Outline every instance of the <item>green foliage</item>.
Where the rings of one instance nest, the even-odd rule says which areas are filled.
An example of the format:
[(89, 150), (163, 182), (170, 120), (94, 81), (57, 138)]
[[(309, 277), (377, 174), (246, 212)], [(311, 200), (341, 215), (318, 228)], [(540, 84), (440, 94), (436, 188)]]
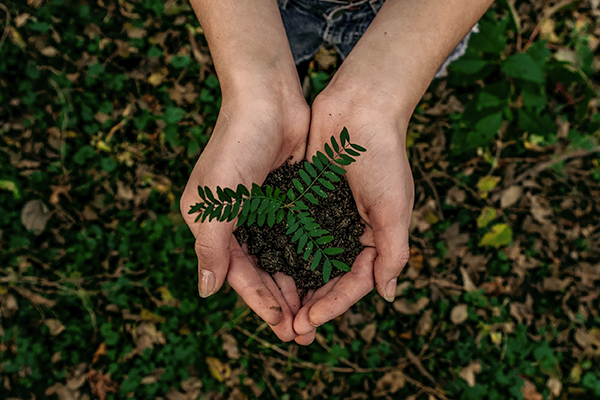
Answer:
[(367, 150), (359, 145), (351, 143), (347, 129), (343, 128), (338, 141), (333, 135), (330, 139), (331, 145), (326, 142), (324, 150), (327, 155), (319, 151), (312, 159), (313, 163), (304, 162), (304, 168), (299, 170), (299, 179), (293, 178), (293, 187), (283, 194), (281, 189), (267, 185), (264, 189), (254, 183), (250, 189), (240, 183), (236, 189), (216, 187), (216, 196), (209, 187), (198, 187), (198, 193), (203, 201), (191, 207), (189, 214), (197, 213), (196, 222), (216, 219), (222, 222), (228, 222), (238, 218), (236, 226), (256, 224), (261, 227), (266, 224), (271, 227), (286, 220), (286, 235), (290, 236), (291, 243), (297, 243), (297, 254), (303, 254), (304, 261), (309, 261), (312, 271), (322, 265), (324, 283), (329, 281), (333, 267), (347, 272), (351, 268), (344, 263), (329, 257), (343, 253), (343, 249), (336, 247), (324, 247), (335, 239), (327, 230), (322, 228), (308, 212), (309, 207), (302, 199), (317, 206), (319, 202), (318, 198), (328, 198), (327, 192), (323, 189), (334, 190), (333, 182), (340, 182), (340, 175), (347, 173), (342, 166), (347, 166), (356, 161), (355, 157)]

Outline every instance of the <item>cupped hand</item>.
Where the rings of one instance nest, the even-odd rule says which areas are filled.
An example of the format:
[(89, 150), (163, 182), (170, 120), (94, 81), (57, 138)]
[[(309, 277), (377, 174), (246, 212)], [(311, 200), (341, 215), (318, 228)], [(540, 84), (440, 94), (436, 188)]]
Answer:
[(328, 143), (331, 136), (338, 138), (343, 126), (349, 130), (350, 141), (367, 149), (354, 163), (346, 167), (346, 176), (359, 212), (365, 224), (365, 231), (360, 240), (365, 247), (354, 263), (351, 272), (332, 280), (315, 292), (310, 292), (294, 321), (294, 330), (298, 335), (296, 342), (306, 345), (312, 342), (317, 327), (341, 315), (375, 287), (381, 296), (390, 302), (394, 300), (397, 279), (409, 258), (409, 227), (414, 198), (414, 184), (406, 150), (405, 139), (409, 113), (399, 113), (381, 93), (370, 95), (367, 90), (352, 97), (330, 84), (313, 102), (307, 156), (308, 160)]
[(225, 280), (262, 319), (269, 324), (280, 339), (286, 341), (293, 340), (296, 336), (292, 326), (294, 317), (301, 304), (292, 278), (278, 275), (273, 278), (256, 266), (255, 262), (240, 245), (233, 234), (236, 221), (228, 222), (211, 221), (195, 222), (197, 214), (189, 214), (190, 207), (201, 201), (197, 186), (207, 186), (215, 191), (217, 186), (235, 188), (240, 182), (249, 188), (253, 183), (262, 184), (269, 172), (289, 161), (300, 161), (304, 156), (307, 135), (310, 119), (310, 111), (300, 94), (295, 100), (278, 98), (264, 93), (251, 93), (245, 96), (241, 94), (224, 99), (216, 125), (209, 142), (196, 163), (182, 196), (180, 204), (182, 214), (195, 238), (195, 249), (198, 259), (198, 288), (200, 296), (207, 297), (218, 291)]

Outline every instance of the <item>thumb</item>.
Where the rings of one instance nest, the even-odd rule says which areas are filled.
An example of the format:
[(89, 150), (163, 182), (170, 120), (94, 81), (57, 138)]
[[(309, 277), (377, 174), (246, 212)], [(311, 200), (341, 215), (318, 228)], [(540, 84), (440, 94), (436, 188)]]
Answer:
[(230, 255), (231, 224), (215, 221), (209, 223), (205, 222), (196, 230), (195, 235), (196, 239), (194, 248), (198, 259), (198, 290), (201, 297), (205, 298), (213, 294), (219, 290), (223, 284), (227, 275), (229, 267)]
[(395, 294), (397, 283), (397, 279), (410, 257), (408, 237), (408, 227), (397, 221), (392, 225), (388, 222), (381, 226), (373, 225), (373, 232), (375, 245), (377, 252), (377, 256), (374, 263), (374, 277), (377, 290), (382, 297), (389, 302), (393, 302), (395, 298)]

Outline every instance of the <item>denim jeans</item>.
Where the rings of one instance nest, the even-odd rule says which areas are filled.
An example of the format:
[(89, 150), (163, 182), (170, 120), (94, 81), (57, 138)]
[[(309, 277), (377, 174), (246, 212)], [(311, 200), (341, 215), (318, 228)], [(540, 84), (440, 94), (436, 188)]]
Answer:
[[(278, 0), (282, 18), (296, 65), (309, 60), (315, 55), (323, 44), (332, 44), (344, 60), (364, 33), (383, 4), (385, 0)], [(474, 32), (479, 32), (476, 25), (459, 44), (448, 57), (437, 72), (436, 77), (442, 77), (447, 74), (446, 67), (453, 61), (461, 57), (465, 52), (470, 35)]]

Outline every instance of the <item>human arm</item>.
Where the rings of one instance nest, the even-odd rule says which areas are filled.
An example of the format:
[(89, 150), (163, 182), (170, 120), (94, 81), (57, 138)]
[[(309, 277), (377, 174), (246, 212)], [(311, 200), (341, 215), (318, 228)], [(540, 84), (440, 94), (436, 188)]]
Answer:
[(319, 289), (303, 306), (294, 320), (294, 329), (301, 337), (297, 338), (297, 343), (306, 344), (311, 342), (316, 327), (340, 315), (375, 287), (385, 300), (394, 301), (397, 278), (409, 258), (408, 231), (414, 196), (413, 182), (405, 146), (408, 123), (413, 111), (443, 61), (475, 24), (492, 2), (491, 0), (451, 0), (442, 2), (429, 0), (387, 0), (374, 20), (337, 72), (328, 86), (315, 100), (313, 104), (307, 156), (311, 156), (325, 144), (331, 135), (338, 135), (344, 125), (348, 129), (352, 141), (368, 149), (357, 162), (347, 167), (347, 177), (360, 214), (367, 226), (362, 241), (367, 247), (356, 261), (351, 272)]
[(304, 99), (287, 39), (276, 2), (269, 0), (251, 0), (240, 2), (229, 0), (190, 0), (207, 39), (222, 91), (222, 104), (218, 119), (208, 144), (195, 165), (181, 199), (181, 212), (195, 237), (195, 248), (198, 258), (199, 293), (203, 298), (215, 294), (226, 280), (253, 310), (268, 323), (282, 340), (292, 340), (295, 336), (292, 326), (293, 317), (299, 306), (296, 292), (283, 282), (278, 286), (273, 279), (258, 269), (233, 236), (234, 222), (195, 222), (196, 215), (188, 214), (190, 207), (200, 201), (197, 185), (212, 187), (213, 191), (218, 186), (235, 188), (239, 182), (249, 187), (253, 183), (261, 184), (269, 172), (289, 160), (301, 160), (304, 155), (310, 112)]

